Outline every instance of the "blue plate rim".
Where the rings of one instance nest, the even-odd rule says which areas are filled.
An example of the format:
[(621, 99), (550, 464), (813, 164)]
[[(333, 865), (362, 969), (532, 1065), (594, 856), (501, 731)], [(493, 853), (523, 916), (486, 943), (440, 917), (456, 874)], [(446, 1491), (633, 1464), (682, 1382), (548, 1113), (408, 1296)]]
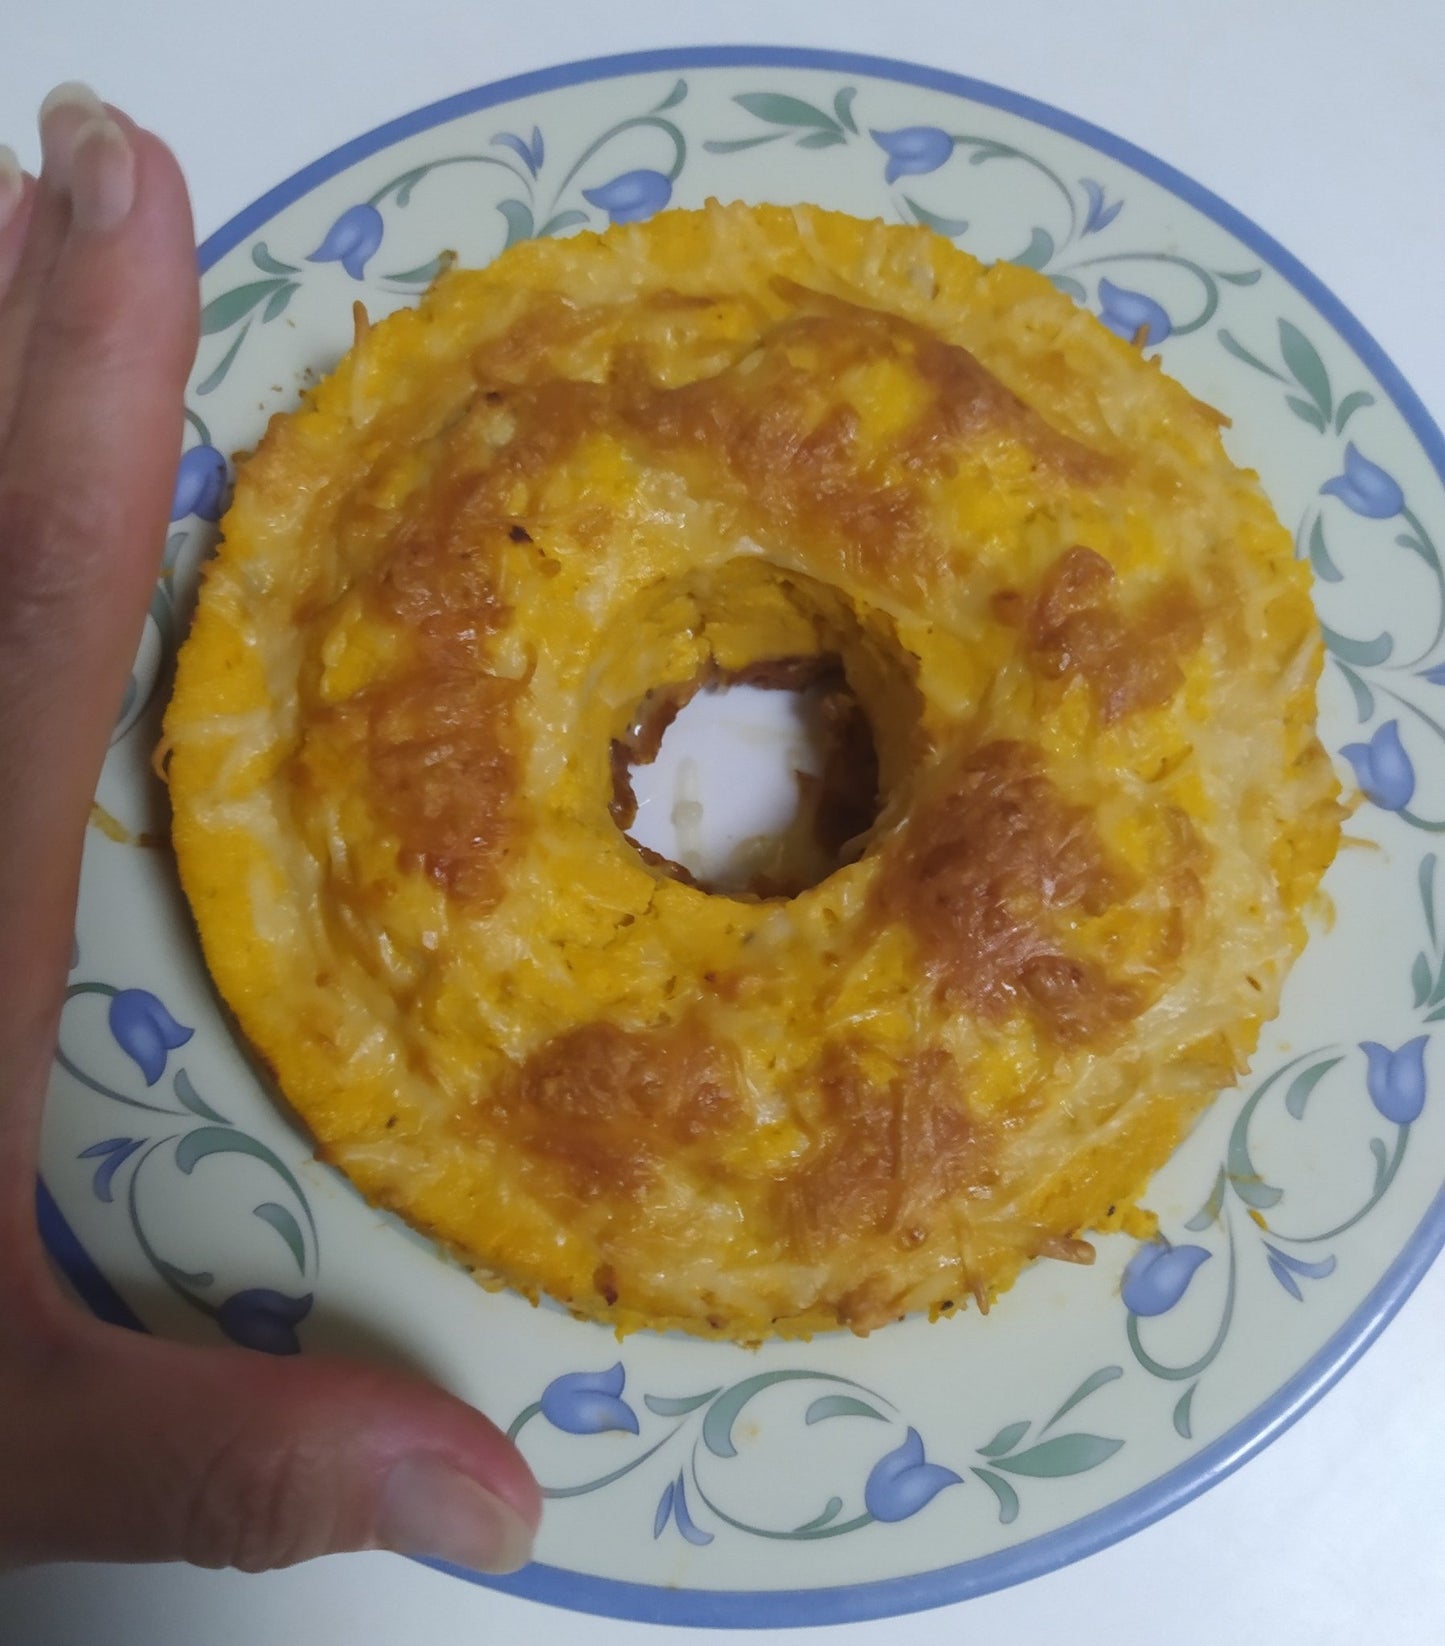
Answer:
[[(1442, 1189), (1392, 1265), (1359, 1307), (1299, 1372), (1226, 1434), (1147, 1486), (1068, 1525), (997, 1553), (919, 1574), (861, 1584), (791, 1591), (663, 1588), (583, 1574), (537, 1562), (508, 1577), (488, 1577), (434, 1561), (434, 1568), (502, 1592), (578, 1611), (632, 1621), (688, 1626), (764, 1628), (855, 1622), (929, 1609), (995, 1591), (1053, 1571), (1130, 1536), (1216, 1485), (1293, 1424), (1357, 1361), (1404, 1304), (1445, 1243), (1445, 1193)], [(632, 74), (717, 67), (800, 68), (870, 76), (962, 97), (1032, 121), (1104, 153), (1160, 185), (1247, 245), (1306, 300), (1369, 367), (1445, 484), (1445, 436), (1392, 360), (1360, 321), (1311, 271), (1248, 217), (1190, 177), (1141, 147), (1051, 104), (966, 75), (881, 56), (806, 47), (736, 45), (665, 48), (597, 57), (519, 74), (442, 99), (375, 127), (299, 170), (231, 218), (197, 248), (202, 273), (281, 210), (344, 169), (402, 139), (463, 115), (539, 93)], [(40, 1176), (36, 1177), (37, 1220), (45, 1247), (94, 1314), (119, 1326), (146, 1329), (84, 1248)]]

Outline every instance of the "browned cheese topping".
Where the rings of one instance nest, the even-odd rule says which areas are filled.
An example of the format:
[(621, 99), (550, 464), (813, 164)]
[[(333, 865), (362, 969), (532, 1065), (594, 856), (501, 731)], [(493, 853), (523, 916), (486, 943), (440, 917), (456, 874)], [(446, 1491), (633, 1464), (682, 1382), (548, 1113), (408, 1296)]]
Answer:
[[(518, 243), (486, 269), (448, 271), (415, 309), (358, 329), (356, 347), (243, 463), (166, 719), (177, 858), (216, 984), (287, 1098), (363, 1193), (438, 1237), (483, 1278), (624, 1329), (677, 1327), (745, 1342), (990, 1304), (1037, 1256), (1087, 1262), (1093, 1230), (1149, 1233), (1138, 1197), (1197, 1116), (1245, 1065), (1305, 936), (1304, 914), (1338, 841), (1337, 785), (1314, 730), (1320, 643), (1303, 566), (1253, 476), (1229, 460), (1215, 414), (1029, 269), (978, 263), (933, 234), (815, 210), (713, 205), (591, 235)], [(633, 777), (694, 693), (741, 685), (791, 690), (817, 740), (792, 825), (754, 841), (709, 885), (636, 843)]]

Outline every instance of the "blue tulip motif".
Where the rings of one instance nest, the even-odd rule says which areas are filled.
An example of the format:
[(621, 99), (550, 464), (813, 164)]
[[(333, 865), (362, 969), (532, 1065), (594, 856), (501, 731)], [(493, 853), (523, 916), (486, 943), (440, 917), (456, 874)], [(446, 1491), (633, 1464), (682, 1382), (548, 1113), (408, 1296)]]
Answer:
[(218, 520), (222, 512), (228, 476), (226, 460), (219, 450), (207, 443), (190, 447), (180, 458), (169, 519), (174, 522), (192, 515), (211, 522)]
[(1119, 286), (1106, 278), (1099, 280), (1100, 319), (1105, 326), (1123, 339), (1132, 343), (1142, 330), (1144, 344), (1159, 345), (1172, 334), (1173, 326), (1167, 311), (1155, 300), (1142, 293)]
[(349, 208), (334, 221), (320, 245), (306, 260), (312, 262), (339, 262), (349, 275), (358, 281), (363, 279), (366, 264), (380, 246), (384, 233), (384, 221), (378, 209), (370, 203), (362, 203)]
[(1376, 1042), (1361, 1043), (1361, 1047), (1367, 1058), (1367, 1092), (1376, 1110), (1386, 1119), (1400, 1126), (1412, 1124), (1422, 1112), (1426, 1095), (1424, 1056), (1429, 1037), (1422, 1034), (1393, 1051)]
[(145, 1078), (147, 1086), (154, 1086), (164, 1073), (169, 1052), (183, 1046), (192, 1038), (194, 1030), (178, 1023), (155, 994), (139, 989), (125, 989), (117, 992), (111, 999), (108, 1017), (110, 1032), (119, 1046), (137, 1065)]
[(962, 1483), (959, 1475), (951, 1470), (925, 1460), (923, 1443), (917, 1430), (910, 1427), (904, 1441), (874, 1464), (864, 1489), (864, 1507), (879, 1522), (897, 1522), (915, 1515), (946, 1487)]
[(1413, 766), (1401, 742), (1398, 721), (1390, 720), (1380, 725), (1368, 742), (1345, 745), (1340, 752), (1351, 764), (1358, 784), (1371, 802), (1387, 811), (1400, 812), (1408, 805), (1415, 791), (1416, 780)]
[(1422, 671), (1420, 677), (1434, 685), (1445, 685), (1445, 662)]
[(594, 188), (582, 190), (583, 197), (592, 205), (606, 212), (611, 224), (623, 224), (643, 221), (668, 205), (672, 192), (672, 182), (665, 174), (651, 169), (636, 169), (622, 174)]
[(691, 1516), (687, 1504), (683, 1474), (680, 1470), (675, 1479), (667, 1485), (662, 1494), (654, 1518), (654, 1539), (659, 1539), (670, 1519), (674, 1521), (683, 1537), (694, 1546), (703, 1547), (714, 1541), (714, 1534), (703, 1530), (696, 1525)]
[(299, 1354), (301, 1346), (296, 1330), (298, 1324), (310, 1311), (313, 1299), (311, 1294), (295, 1297), (267, 1288), (252, 1288), (234, 1294), (219, 1306), (216, 1316), (218, 1325), (227, 1337), (244, 1347), (276, 1355)]
[(937, 170), (951, 157), (954, 146), (954, 138), (939, 128), (928, 126), (912, 126), (889, 131), (870, 129), (870, 136), (888, 157), (884, 175), (886, 183), (893, 183), (901, 176), (926, 174)]
[(1121, 1289), (1122, 1302), (1133, 1315), (1151, 1317), (1165, 1314), (1182, 1299), (1198, 1269), (1213, 1255), (1205, 1248), (1193, 1244), (1174, 1245), (1161, 1238), (1140, 1246), (1125, 1268)]
[(1335, 496), (1355, 513), (1367, 519), (1384, 520), (1402, 513), (1405, 503), (1403, 491), (1394, 478), (1377, 465), (1362, 456), (1352, 441), (1345, 448), (1343, 472), (1320, 487), (1321, 494)]
[(639, 1434), (638, 1420), (630, 1406), (620, 1398), (625, 1382), (624, 1366), (619, 1362), (601, 1373), (569, 1373), (558, 1377), (548, 1384), (540, 1399), (541, 1413), (557, 1428), (570, 1434), (589, 1435), (616, 1430)]

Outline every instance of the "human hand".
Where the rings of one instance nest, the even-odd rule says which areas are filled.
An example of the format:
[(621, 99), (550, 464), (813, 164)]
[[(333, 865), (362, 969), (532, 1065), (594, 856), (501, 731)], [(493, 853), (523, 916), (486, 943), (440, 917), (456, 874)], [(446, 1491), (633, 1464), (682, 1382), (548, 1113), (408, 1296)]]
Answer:
[(260, 1570), (339, 1550), (385, 1547), (500, 1573), (527, 1560), (541, 1499), (522, 1458), (486, 1418), (418, 1379), (322, 1357), (282, 1362), (249, 1350), (182, 1347), (97, 1322), (70, 1304), (51, 1276), (36, 1232), (34, 1189), (40, 1115), (68, 967), (82, 842), (96, 779), (156, 574), (181, 438), (183, 392), (197, 340), (197, 285), (190, 215), (183, 178), (163, 143), (75, 84), (53, 92), (41, 111), (42, 167), (38, 181), (22, 174), (11, 151), (0, 148), (0, 1563), (58, 1558), (171, 1559)]

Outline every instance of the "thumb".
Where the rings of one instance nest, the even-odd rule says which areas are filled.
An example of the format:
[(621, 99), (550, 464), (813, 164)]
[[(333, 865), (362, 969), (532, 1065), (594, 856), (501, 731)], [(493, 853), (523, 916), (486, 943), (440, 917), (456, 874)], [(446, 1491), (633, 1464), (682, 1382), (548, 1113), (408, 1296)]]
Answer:
[(0, 1370), (0, 1547), (23, 1561), (52, 1559), (173, 1560), (259, 1572), (332, 1552), (378, 1548), (440, 1559), (492, 1574), (516, 1570), (528, 1560), (541, 1505), (540, 1493), (519, 1453), (484, 1416), (438, 1389), (402, 1374), (321, 1357), (282, 1361), (250, 1350), (182, 1347), (69, 1314), (48, 1333), (27, 1333), (32, 1344), (49, 1339), (48, 1347)]

